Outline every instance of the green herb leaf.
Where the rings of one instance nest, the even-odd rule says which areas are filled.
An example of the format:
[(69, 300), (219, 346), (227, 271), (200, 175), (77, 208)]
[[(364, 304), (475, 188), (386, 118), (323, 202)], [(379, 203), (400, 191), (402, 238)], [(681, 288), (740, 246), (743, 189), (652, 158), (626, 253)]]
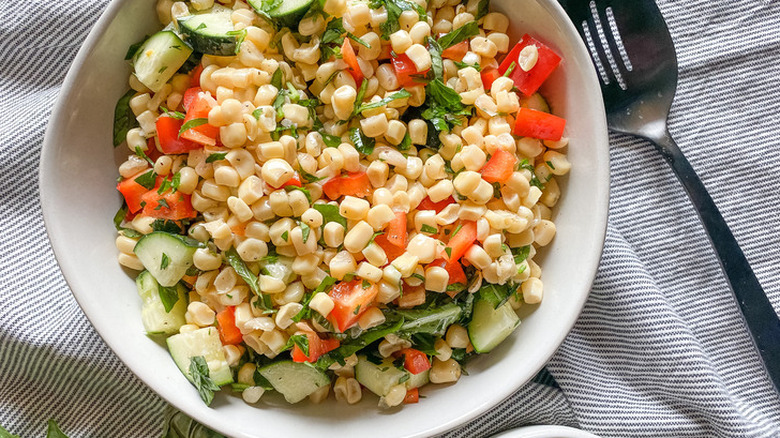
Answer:
[(124, 59), (129, 60), (133, 58), (137, 53), (140, 48), (147, 39), (148, 39), (149, 35), (145, 35), (143, 39), (129, 46)]
[(209, 406), (213, 400), (214, 392), (220, 390), (220, 388), (210, 377), (210, 372), (206, 361), (203, 356), (196, 356), (191, 358), (190, 362), (189, 371), (190, 377), (194, 385), (197, 389), (202, 399), (207, 406)]
[(397, 100), (411, 97), (411, 93), (405, 89), (402, 89), (378, 101), (364, 104), (360, 105), (360, 106), (356, 112), (356, 114), (360, 114), (364, 111), (384, 106), (395, 100)]
[(140, 147), (136, 146), (135, 149), (135, 155), (143, 159), (153, 167), (154, 163), (146, 154)]
[(179, 136), (190, 129), (198, 127), (208, 123), (208, 118), (196, 118), (191, 120), (190, 120), (183, 124), (178, 134)]
[(259, 288), (258, 279), (256, 275), (247, 267), (245, 263), (240, 257), (234, 247), (230, 249), (224, 253), (225, 259), (236, 272), (247, 284), (254, 293), (262, 299), (257, 301), (259, 306), (263, 309), (269, 312), (273, 310), (273, 304), (269, 295), (263, 294)]
[(321, 178), (307, 172), (301, 167), (303, 166), (299, 166), (299, 173), (301, 177), (305, 182), (310, 183), (319, 181), (323, 179), (324, 177)]
[(514, 60), (509, 66), (505, 72), (502, 76), (503, 77), (509, 77), (512, 73), (516, 67), (517, 64)]
[(162, 253), (160, 269), (163, 270), (167, 268), (169, 266), (170, 260), (167, 254), (163, 253)]
[(519, 264), (526, 260), (530, 252), (530, 245), (526, 245), (518, 248), (512, 248), (511, 251), (514, 257), (514, 263)]
[(426, 20), (426, 15), (425, 10), (416, 3), (404, 0), (371, 0), (368, 5), (375, 10), (383, 6), (387, 12), (387, 20), (379, 26), (382, 32), (381, 38), (389, 41), (389, 36), (400, 29), (399, 18), (403, 12), (408, 10), (417, 12), (420, 20)]
[(357, 93), (352, 113), (350, 117), (351, 118), (358, 114), (362, 105), (363, 99), (364, 101), (366, 90), (367, 92), (368, 81), (363, 81)]
[(149, 190), (154, 189), (156, 182), (156, 175), (153, 171), (149, 171), (135, 178), (134, 181), (138, 184)]
[(448, 257), (451, 257), (452, 252), (452, 248), (450, 247), (445, 247), (445, 252), (446, 252)]
[(305, 356), (309, 357), (309, 340), (307, 335), (301, 334), (297, 334), (290, 337), (282, 351), (286, 351), (292, 349), (295, 345), (303, 352)]
[(310, 191), (306, 188), (293, 185), (288, 185), (284, 187), (287, 192), (289, 192), (294, 191), (294, 190), (303, 192), (310, 204), (312, 201), (312, 199)]
[(183, 227), (179, 225), (176, 221), (163, 219), (156, 219), (151, 226), (154, 231), (161, 231), (166, 232), (172, 234), (182, 234), (184, 231)]
[(438, 41), (442, 50), (446, 49), (479, 34), (479, 28), (476, 21), (471, 21), (465, 25), (442, 36)]
[(319, 212), (320, 212), (323, 217), (323, 226), (330, 222), (335, 222), (341, 224), (346, 230), (347, 224), (347, 220), (340, 213), (338, 205), (326, 204), (314, 204), (312, 207)]
[(365, 155), (369, 155), (373, 152), (375, 145), (375, 141), (373, 138), (367, 137), (363, 134), (361, 130), (357, 128), (351, 128), (349, 136), (357, 151)]
[(311, 228), (306, 223), (300, 222), (300, 225), (302, 233), (302, 237), (303, 243), (306, 243), (309, 237), (311, 230)]
[(338, 362), (343, 364), (345, 358), (350, 356), (363, 349), (367, 346), (388, 335), (388, 334), (398, 332), (404, 322), (404, 318), (398, 318), (394, 320), (389, 320), (379, 326), (365, 331), (356, 338), (350, 341), (342, 343), (340, 347), (321, 356), (315, 364), (316, 367), (322, 370), (326, 369), (334, 363)]
[(114, 148), (125, 141), (128, 131), (133, 128), (139, 126), (135, 115), (129, 105), (130, 99), (137, 93), (131, 89), (120, 98), (115, 106), (114, 115), (113, 138), (113, 142)]
[(400, 330), (402, 333), (426, 333), (436, 336), (440, 336), (444, 335), (448, 327), (455, 322), (461, 317), (462, 309), (456, 304), (451, 302), (442, 306), (436, 307), (430, 309), (396, 310), (395, 313), (403, 317), (405, 321)]
[(342, 143), (341, 138), (341, 137), (333, 135), (328, 134), (321, 131), (319, 132), (322, 137), (323, 141), (326, 145), (328, 147), (337, 147)]
[(489, 13), (489, 1), (491, 0), (480, 0), (477, 10), (477, 14), (475, 17), (475, 21), (480, 19), (482, 18)]
[(47, 431), (46, 438), (68, 438), (60, 429), (57, 423), (52, 419), (50, 419), (47, 424)]
[(370, 49), (371, 45), (366, 42), (353, 34), (351, 32), (347, 32), (347, 37), (353, 41), (365, 47)]
[(481, 67), (478, 63), (470, 64), (464, 62), (458, 61), (454, 61), (454, 64), (460, 69), (468, 68), (469, 67), (473, 68), (479, 72), (481, 71)]
[(153, 209), (158, 210), (159, 210), (163, 208), (167, 208), (169, 209), (171, 208), (166, 199), (164, 198), (160, 198), (157, 202), (158, 205)]
[(455, 236), (461, 229), (462, 228), (462, 224), (458, 224), (458, 225), (452, 233), (450, 237), (451, 238)]
[(367, 289), (371, 287), (371, 283), (369, 281), (365, 280), (363, 280), (362, 283), (362, 289)]
[(432, 233), (434, 234), (438, 232), (437, 228), (434, 227), (427, 224), (423, 224), (421, 227), (421, 231), (427, 233)]
[(407, 130), (404, 137), (401, 142), (397, 147), (398, 149), (402, 151), (406, 151), (410, 149), (412, 145), (411, 138)]
[(303, 303), (303, 307), (292, 319), (293, 321), (298, 322), (302, 320), (312, 318), (312, 309), (308, 306), (313, 296), (319, 293), (324, 293), (328, 291), (337, 281), (334, 277), (326, 276), (315, 290), (305, 298)]
[(413, 272), (412, 277), (419, 279), (421, 281), (425, 281), (425, 277), (422, 275), (418, 273), (414, 273)]
[(20, 438), (19, 436), (11, 434), (11, 433), (1, 426), (0, 427), (0, 438)]
[(443, 67), (442, 52), (442, 48), (436, 40), (430, 37), (426, 38), (428, 48), (431, 55), (432, 63), (431, 69), (436, 79), (443, 79)]
[(178, 293), (177, 286), (167, 287), (158, 284), (158, 293), (161, 301), (164, 307), (165, 312), (169, 313), (179, 299), (179, 295)]

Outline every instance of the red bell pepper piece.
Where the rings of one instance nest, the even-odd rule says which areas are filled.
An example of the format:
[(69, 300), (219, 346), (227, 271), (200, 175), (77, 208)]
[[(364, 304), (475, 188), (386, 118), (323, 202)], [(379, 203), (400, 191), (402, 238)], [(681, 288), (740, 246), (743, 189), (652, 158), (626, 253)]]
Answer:
[(407, 242), (407, 214), (402, 211), (395, 213), (395, 218), (388, 223), (385, 228), (385, 235), (389, 243), (398, 247), (405, 249)]
[(202, 64), (198, 64), (198, 66), (193, 69), (191, 73), (191, 77), (190, 84), (191, 87), (200, 87), (200, 77), (202, 73), (204, 68)]
[(363, 288), (363, 280), (357, 279), (349, 282), (340, 282), (333, 287), (328, 294), (334, 302), (334, 308), (327, 318), (342, 332), (353, 326), (364, 312), (371, 306), (378, 293), (378, 285), (372, 284), (367, 288)]
[(295, 175), (289, 180), (285, 182), (282, 186), (283, 187), (291, 186), (302, 187), (302, 183), (300, 179), (300, 177), (296, 172)]
[(424, 75), (429, 71), (427, 70), (420, 72), (418, 71), (416, 66), (406, 54), (392, 56), (391, 60), (399, 83), (403, 87), (411, 87), (421, 85), (421, 83), (416, 81), (412, 75)]
[(501, 74), (498, 69), (492, 67), (488, 67), (481, 71), (480, 73), (484, 88), (488, 91), (491, 87), (493, 82), (501, 76)]
[(445, 207), (451, 204), (455, 203), (455, 199), (451, 196), (441, 201), (434, 203), (430, 198), (426, 196), (420, 203), (417, 207), (417, 210), (434, 210), (437, 214), (441, 212)]
[[(183, 124), (195, 119), (208, 119), (208, 115), (211, 109), (218, 104), (216, 100), (207, 93), (203, 92), (199, 92), (189, 106)], [(204, 145), (215, 146), (219, 135), (219, 128), (206, 123), (190, 129), (181, 134), (182, 138)]]
[(355, 172), (347, 175), (337, 176), (332, 178), (323, 184), (322, 189), (326, 196), (333, 200), (337, 199), (342, 196), (346, 196), (367, 197), (372, 191), (372, 187), (369, 178), (365, 172)]
[(191, 150), (202, 148), (202, 145), (186, 139), (179, 136), (179, 132), (184, 122), (185, 121), (164, 115), (157, 119), (156, 124), (156, 128), (159, 141), (162, 152), (166, 154), (181, 154), (186, 153)]
[(418, 403), (419, 401), (419, 388), (412, 388), (407, 390), (406, 394), (403, 401), (404, 404), (411, 404)]
[[(513, 62), (517, 64), (508, 77), (512, 78), (516, 86), (521, 92), (527, 96), (534, 94), (560, 63), (561, 57), (555, 53), (552, 49), (527, 34), (522, 38), (507, 55), (499, 67), (499, 71), (502, 76), (506, 72)], [(527, 72), (517, 66), (518, 56), (522, 49), (531, 45), (535, 45), (538, 51), (538, 59), (535, 65)]]
[(509, 179), (514, 171), (514, 167), (517, 161), (515, 155), (509, 152), (499, 149), (498, 148), (481, 170), (482, 178), (489, 183), (503, 182)]
[(129, 178), (125, 179), (117, 184), (117, 189), (123, 196), (128, 206), (128, 211), (132, 213), (138, 213), (143, 207), (141, 204), (143, 195), (148, 192), (147, 188), (135, 182), (135, 179), (148, 171), (143, 171)]
[(517, 114), (513, 133), (518, 136), (527, 137), (531, 137), (543, 140), (547, 140), (556, 141), (561, 139), (566, 124), (566, 120), (551, 114), (527, 108), (520, 108)]
[(228, 306), (216, 315), (220, 337), (224, 345), (237, 345), (241, 343), (243, 339), (243, 336), (241, 332), (235, 324), (235, 306)]
[(429, 266), (434, 266), (443, 267), (449, 273), (449, 278), (448, 285), (460, 283), (465, 285), (468, 281), (462, 266), (460, 262), (456, 261), (449, 261), (442, 259), (437, 259), (432, 262)]
[(470, 221), (460, 221), (460, 227), (456, 233), (452, 234), (448, 243), (449, 253), (446, 249), (443, 253), (443, 258), (450, 262), (454, 262), (460, 259), (476, 240), (477, 236), (476, 227), (476, 222)]
[(292, 350), (291, 354), (293, 362), (308, 362), (313, 363), (317, 361), (320, 356), (339, 347), (340, 345), (340, 340), (333, 338), (320, 338), (315, 332), (305, 331), (308, 341), (308, 357), (296, 344)]
[(169, 190), (160, 194), (157, 193), (158, 186), (154, 189), (149, 191), (142, 196), (142, 200), (145, 204), (143, 208), (143, 214), (150, 217), (173, 220), (179, 220), (189, 218), (194, 218), (198, 215), (191, 204), (190, 195), (184, 194), (180, 192), (173, 193)]
[(395, 357), (404, 357), (404, 368), (411, 373), (417, 375), (431, 368), (431, 364), (426, 354), (418, 350), (411, 348), (406, 348), (399, 351), (395, 355)]
[(185, 111), (187, 111), (200, 92), (203, 90), (199, 87), (195, 86), (194, 87), (188, 88), (185, 92), (182, 98), (181, 104)]
[(342, 58), (348, 66), (347, 70), (354, 79), (359, 89), (364, 77), (364, 76), (358, 62), (358, 60), (354, 50), (350, 42), (349, 38), (345, 38), (341, 48)]
[(462, 41), (462, 42), (449, 47), (447, 49), (443, 50), (441, 54), (442, 58), (449, 59), (456, 61), (461, 61), (468, 51), (469, 47), (468, 41)]
[(381, 247), (384, 251), (388, 259), (388, 262), (391, 262), (401, 255), (405, 252), (405, 247), (400, 247), (390, 243), (385, 233), (374, 238), (374, 242)]

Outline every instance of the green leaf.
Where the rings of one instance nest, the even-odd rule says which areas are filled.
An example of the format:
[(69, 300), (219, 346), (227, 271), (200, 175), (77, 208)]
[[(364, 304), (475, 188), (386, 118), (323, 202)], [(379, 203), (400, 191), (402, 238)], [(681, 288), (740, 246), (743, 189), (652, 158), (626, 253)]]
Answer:
[(405, 89), (402, 89), (378, 101), (364, 104), (360, 105), (355, 114), (360, 114), (364, 111), (384, 106), (395, 100), (397, 100), (411, 97), (411, 93)]
[(150, 225), (154, 231), (163, 231), (172, 234), (182, 234), (184, 231), (183, 227), (179, 225), (176, 221), (164, 219), (157, 219)]
[(263, 310), (272, 311), (273, 309), (273, 304), (269, 295), (263, 294), (259, 288), (258, 277), (247, 267), (245, 263), (240, 257), (235, 249), (231, 247), (229, 250), (224, 252), (224, 255), (227, 261), (236, 272), (247, 284), (256, 295), (261, 298), (257, 302)]
[(165, 115), (168, 117), (181, 120), (185, 119), (186, 115), (183, 113), (176, 111), (169, 110), (166, 108), (161, 106), (160, 109), (162, 109)]
[(135, 56), (139, 49), (147, 39), (148, 39), (149, 35), (145, 35), (143, 39), (129, 46), (124, 59), (126, 60), (130, 60), (131, 59)]
[(301, 334), (297, 334), (292, 336), (291, 336), (282, 351), (288, 350), (296, 346), (303, 352), (305, 356), (309, 357), (309, 341), (308, 336)]
[(366, 42), (353, 34), (351, 32), (347, 32), (347, 37), (350, 39), (363, 46), (370, 49), (371, 45)]
[(277, 70), (273, 73), (270, 84), (276, 88), (278, 90), (282, 89), (283, 77), (283, 72), (281, 68), (277, 68)]
[(212, 163), (218, 161), (224, 160), (226, 158), (227, 152), (223, 152), (225, 153), (213, 153), (208, 156), (205, 161), (207, 163)]
[(424, 21), (426, 18), (425, 10), (416, 3), (404, 0), (371, 0), (369, 4), (371, 8), (376, 9), (384, 6), (387, 13), (387, 20), (379, 26), (382, 31), (382, 38), (388, 41), (390, 35), (400, 29), (399, 18), (403, 12), (408, 10), (417, 12), (420, 20)]
[(489, 1), (491, 0), (480, 0), (477, 10), (477, 14), (475, 17), (475, 21), (480, 19), (482, 18), (489, 13)]
[(358, 114), (366, 93), (368, 85), (368, 81), (363, 81), (357, 93), (352, 113), (349, 118), (351, 118)]
[(442, 51), (442, 47), (438, 44), (436, 40), (430, 37), (426, 38), (428, 48), (431, 55), (432, 63), (431, 69), (434, 74), (434, 78), (443, 79), (443, 68)]
[(461, 111), (464, 107), (461, 101), (460, 95), (453, 89), (449, 87), (439, 79), (435, 79), (426, 86), (426, 95), (433, 99), (437, 104), (454, 111)]
[(374, 342), (387, 336), (388, 334), (398, 332), (401, 328), (404, 322), (403, 317), (396, 320), (389, 320), (379, 326), (365, 331), (359, 336), (353, 340), (342, 343), (340, 347), (321, 356), (315, 364), (316, 367), (323, 370), (327, 368), (335, 362), (344, 363), (344, 358), (351, 356)]
[(303, 243), (306, 243), (310, 235), (311, 229), (306, 223), (301, 222), (300, 225), (302, 233), (302, 237)]
[(132, 110), (129, 105), (130, 99), (137, 93), (131, 89), (119, 99), (115, 107), (114, 114), (113, 137), (113, 142), (114, 148), (125, 141), (128, 131), (133, 128), (138, 126), (138, 123)]
[(462, 224), (458, 224), (458, 225), (452, 233), (450, 237), (451, 238), (455, 236), (461, 229), (462, 228)]
[(209, 369), (206, 361), (203, 356), (196, 356), (191, 358), (190, 362), (189, 371), (190, 376), (194, 385), (197, 389), (202, 399), (207, 406), (209, 406), (213, 400), (215, 391), (219, 391), (220, 387), (209, 377)]
[(447, 253), (448, 257), (451, 257), (452, 249), (451, 247), (445, 247), (445, 252)]
[(323, 217), (323, 226), (330, 222), (336, 222), (342, 225), (346, 230), (347, 224), (347, 219), (340, 215), (339, 207), (337, 205), (327, 204), (315, 204), (311, 207), (320, 212)]
[(190, 129), (198, 127), (208, 123), (208, 118), (196, 118), (191, 120), (190, 120), (183, 124), (179, 132), (179, 136)]
[(312, 201), (312, 199), (310, 191), (307, 188), (294, 185), (288, 185), (284, 187), (287, 192), (289, 192), (295, 190), (303, 192), (310, 204)]
[(367, 137), (363, 134), (361, 130), (357, 128), (352, 128), (349, 135), (350, 139), (354, 145), (357, 151), (365, 155), (369, 155), (373, 152), (375, 145), (375, 141), (373, 138)]
[(157, 175), (151, 170), (135, 178), (134, 181), (145, 188), (149, 190), (154, 189), (156, 182), (156, 177)]
[(164, 438), (226, 438), (226, 437), (203, 426), (184, 414), (170, 407), (166, 408), (161, 437)]
[(479, 28), (476, 21), (471, 21), (465, 25), (442, 36), (438, 41), (442, 50), (446, 49), (479, 34)]
[(451, 302), (447, 304), (430, 309), (410, 310), (396, 310), (395, 313), (401, 316), (405, 321), (399, 330), (404, 333), (425, 333), (437, 336), (443, 336), (450, 325), (459, 320), (462, 310), (457, 304)]
[(153, 167), (154, 163), (146, 154), (140, 147), (136, 146), (135, 149), (135, 155), (143, 159)]
[(512, 248), (511, 251), (514, 257), (514, 263), (519, 264), (526, 260), (530, 252), (530, 245), (526, 245), (518, 248)]
[(323, 179), (325, 178), (323, 177), (316, 177), (316, 176), (305, 171), (302, 167), (303, 166), (299, 166), (299, 173), (301, 177), (306, 183), (310, 183), (319, 181)]
[(460, 69), (468, 68), (469, 67), (473, 68), (479, 72), (481, 71), (481, 67), (478, 63), (470, 64), (464, 62), (458, 61), (454, 61), (454, 64)]
[(161, 301), (164, 307), (166, 313), (169, 313), (179, 299), (178, 289), (176, 285), (171, 287), (165, 287), (158, 284), (158, 293)]
[(19, 436), (15, 435), (12, 434), (5, 429), (1, 426), (0, 427), (0, 438), (20, 438)]
[(303, 303), (303, 308), (291, 319), (296, 322), (300, 322), (301, 320), (308, 319), (312, 317), (312, 309), (308, 307), (313, 296), (319, 293), (324, 293), (328, 291), (337, 281), (334, 277), (326, 276), (322, 281), (318, 287), (305, 299)]
[(426, 224), (423, 224), (421, 227), (421, 231), (427, 233), (434, 233), (434, 234), (438, 232), (437, 228), (434, 227)]
[(513, 61), (509, 66), (505, 72), (502, 76), (503, 77), (509, 77), (512, 73), (516, 66), (517, 65), (515, 61)]
[(55, 420), (51, 419), (47, 423), (47, 431), (46, 438), (68, 438), (60, 429), (58, 425)]
[(281, 237), (284, 241), (288, 241), (289, 233), (288, 231), (284, 231), (281, 236)]
[(411, 138), (407, 130), (404, 137), (401, 142), (397, 147), (398, 149), (402, 151), (406, 151), (410, 149), (412, 145)]
[(341, 138), (341, 137), (333, 135), (328, 134), (321, 131), (319, 132), (322, 137), (323, 141), (326, 145), (328, 147), (337, 147), (342, 143)]
[(167, 254), (163, 253), (162, 253), (160, 269), (163, 270), (167, 268), (169, 266), (170, 260)]

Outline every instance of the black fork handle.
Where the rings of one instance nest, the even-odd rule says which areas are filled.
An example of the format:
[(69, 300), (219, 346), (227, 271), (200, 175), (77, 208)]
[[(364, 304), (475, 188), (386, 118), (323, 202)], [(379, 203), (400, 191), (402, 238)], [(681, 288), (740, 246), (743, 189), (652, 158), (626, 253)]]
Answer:
[(699, 215), (724, 271), (763, 361), (767, 372), (777, 391), (780, 392), (780, 321), (763, 289), (758, 281), (745, 256), (705, 187), (666, 129), (661, 134), (645, 137), (651, 140), (672, 168), (686, 190)]

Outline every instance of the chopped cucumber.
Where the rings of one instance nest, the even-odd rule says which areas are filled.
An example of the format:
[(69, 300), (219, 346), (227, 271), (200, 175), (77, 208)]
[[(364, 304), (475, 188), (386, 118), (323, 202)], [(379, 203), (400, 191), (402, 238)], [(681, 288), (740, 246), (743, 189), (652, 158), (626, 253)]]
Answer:
[(289, 257), (279, 256), (272, 262), (261, 262), (261, 272), (289, 284), (291, 282), (293, 275), (292, 267), (293, 259)]
[(417, 374), (409, 373), (410, 379), (406, 381), (406, 385), (407, 389), (419, 388), (423, 386), (429, 382), (429, 375), (430, 369), (425, 371)]
[(549, 105), (545, 98), (539, 93), (535, 93), (530, 96), (525, 98), (521, 98), (520, 105), (522, 107), (544, 112), (549, 113), (551, 112)]
[(293, 361), (282, 361), (272, 363), (260, 369), (259, 372), (273, 387), (277, 391), (285, 397), (286, 401), (292, 404), (299, 402), (322, 387), (330, 384), (330, 378), (323, 372), (308, 364), (292, 362)]
[(486, 353), (490, 351), (511, 334), (520, 323), (520, 320), (514, 310), (508, 302), (503, 304), (496, 309), (492, 303), (487, 300), (480, 298), (475, 302), (474, 306), (472, 319), (468, 327), (468, 334), (475, 351), (479, 353)]
[(187, 60), (193, 51), (190, 47), (186, 44), (172, 31), (160, 31), (148, 38), (139, 48), (133, 58), (133, 63), (135, 74), (139, 81), (154, 92), (159, 92)]
[[(391, 358), (385, 358), (381, 364), (375, 364), (367, 360), (365, 356), (358, 356), (358, 361), (355, 367), (355, 378), (364, 386), (375, 394), (381, 397), (387, 395), (394, 386), (404, 383), (408, 385), (412, 379), (412, 375), (407, 370), (401, 369), (395, 367)], [(426, 381), (428, 373), (427, 371), (418, 375), (419, 376), (425, 375)], [(416, 379), (415, 384), (420, 383)], [(410, 388), (417, 386), (408, 386)]]
[(275, 23), (278, 22), (281, 27), (297, 28), (297, 24), (310, 8), (314, 0), (282, 0), (275, 8), (268, 10), (266, 4), (273, 3), (268, 0), (248, 0), (249, 4), (262, 15), (266, 14), (272, 18)]
[(198, 52), (219, 56), (234, 56), (238, 51), (244, 32), (234, 30), (234, 26), (231, 18), (232, 10), (216, 4), (211, 9), (178, 19), (177, 21), (180, 31), (187, 41)]
[(147, 334), (154, 335), (162, 334), (165, 335), (170, 335), (178, 333), (179, 328), (186, 323), (185, 319), (185, 315), (187, 308), (187, 289), (180, 283), (173, 287), (177, 294), (177, 300), (170, 311), (166, 312), (160, 293), (160, 286), (149, 271), (143, 271), (137, 276), (136, 281), (138, 292), (143, 301), (141, 312), (142, 321)]
[(198, 242), (186, 237), (160, 231), (156, 231), (141, 237), (133, 250), (144, 266), (162, 286), (169, 287), (176, 285), (182, 278), (193, 263), (193, 254), (199, 246)]
[(219, 387), (233, 382), (232, 374), (224, 354), (218, 332), (215, 327), (206, 327), (195, 331), (177, 334), (172, 336), (167, 339), (168, 350), (178, 367), (187, 378), (192, 381), (189, 371), (191, 359), (201, 355), (209, 366), (209, 376)]

